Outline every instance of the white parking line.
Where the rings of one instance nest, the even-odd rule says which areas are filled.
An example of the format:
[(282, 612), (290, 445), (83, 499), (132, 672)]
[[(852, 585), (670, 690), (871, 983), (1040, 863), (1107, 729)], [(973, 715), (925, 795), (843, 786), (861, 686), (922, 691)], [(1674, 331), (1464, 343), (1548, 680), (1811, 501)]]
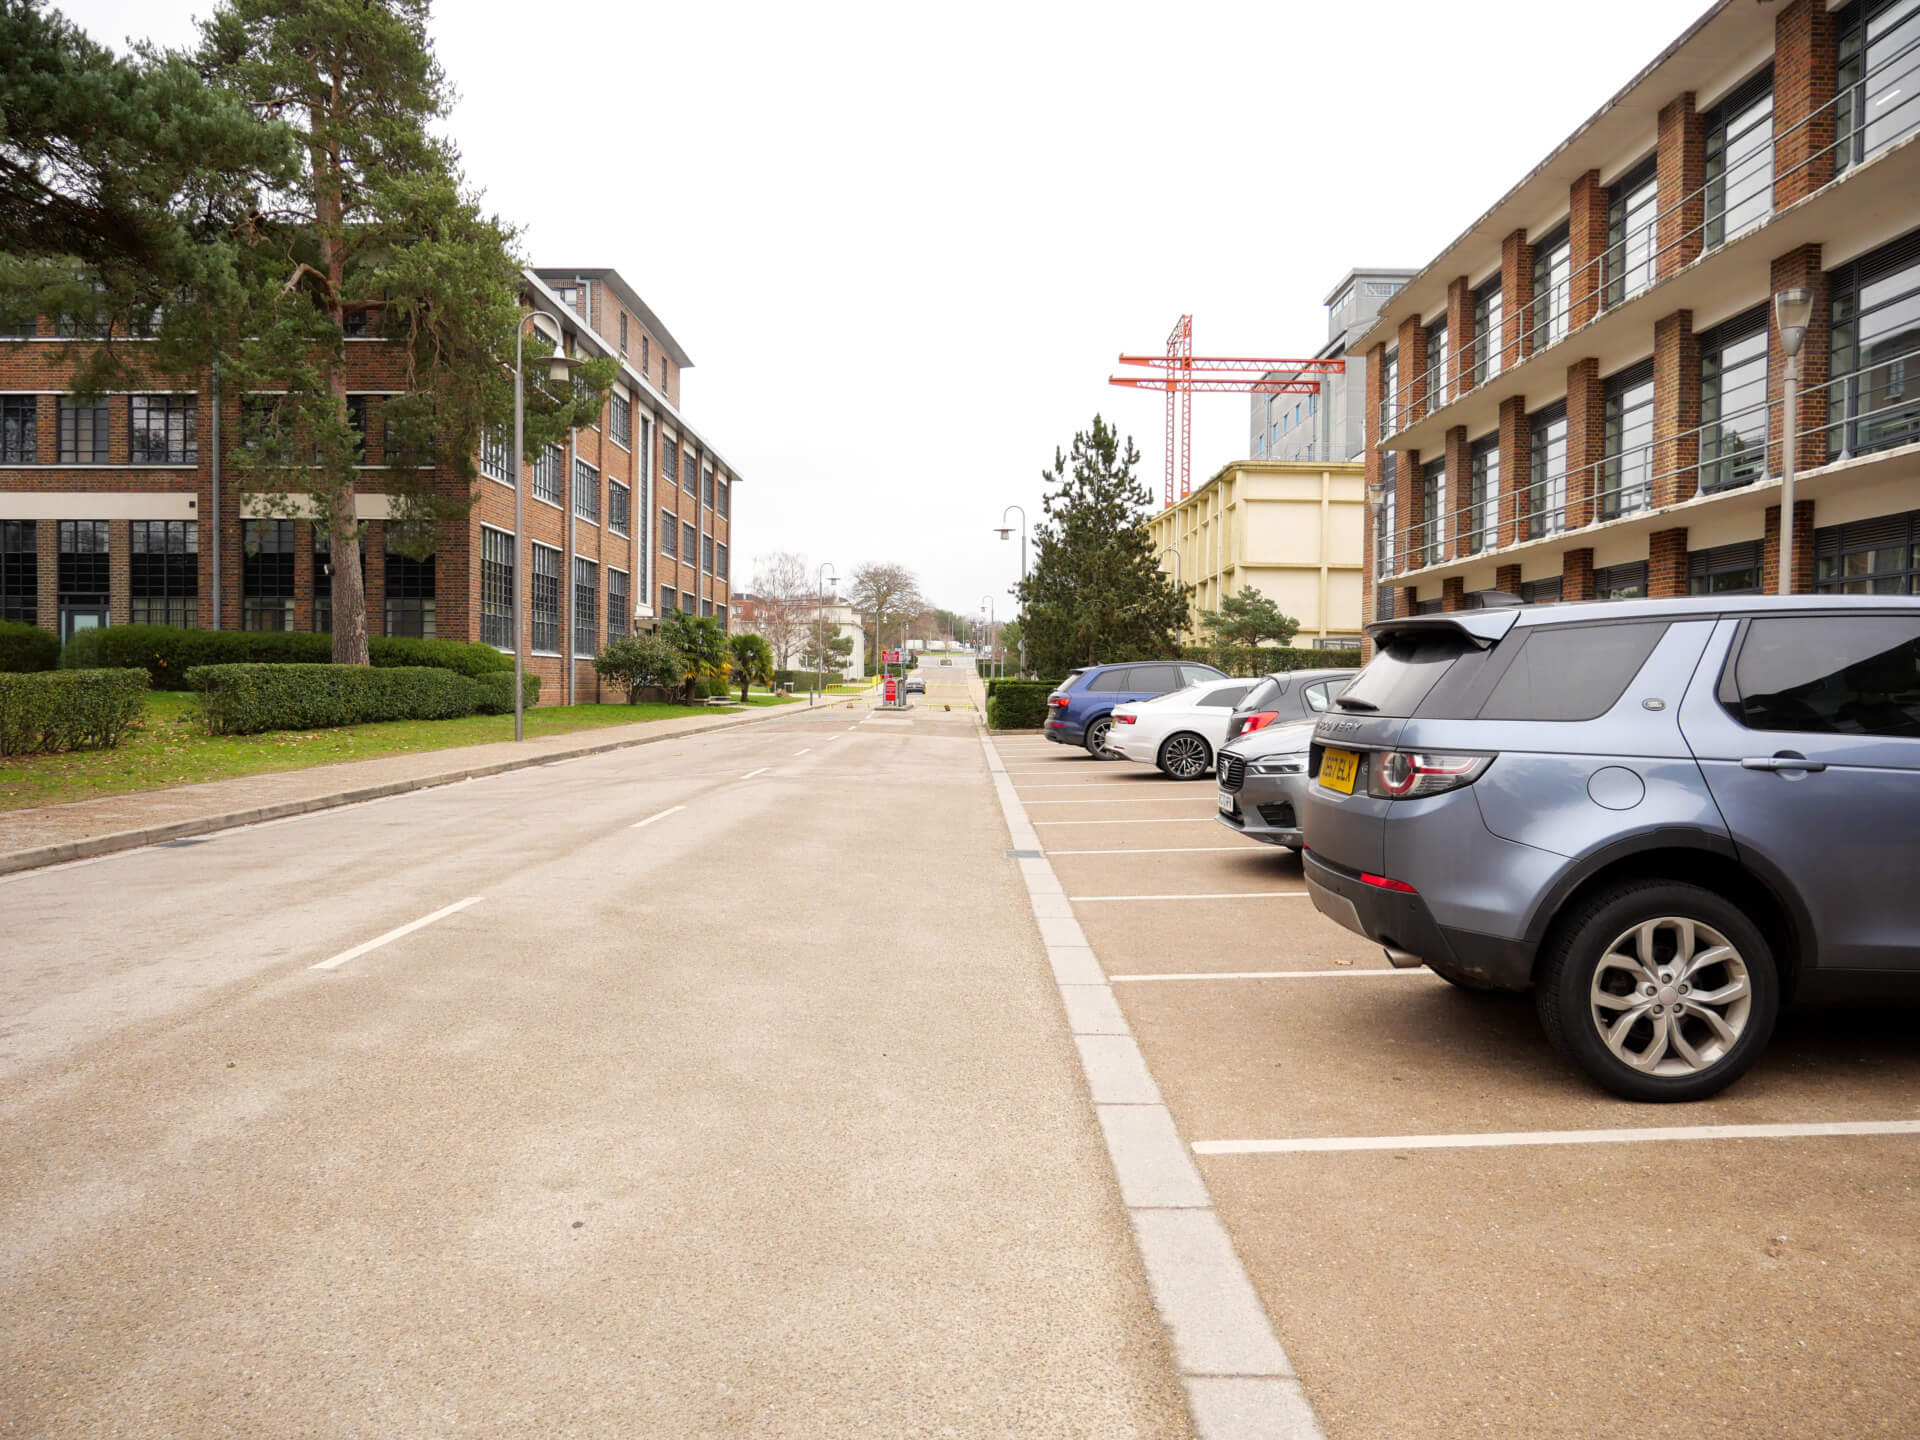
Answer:
[[(1072, 805), (1165, 804), (1180, 803), (1183, 797), (1159, 797), (1138, 797), (1110, 800), (1048, 800), (1025, 802), (1031, 806), (1050, 805)], [(1184, 798), (1197, 802), (1205, 802), (1211, 810), (1216, 807), (1213, 795), (1198, 795)]]
[(1016, 782), (1016, 787), (1024, 790), (1073, 788), (1112, 788), (1131, 787), (1139, 784), (1137, 780), (1123, 779), (1121, 780), (1090, 780), (1071, 782), (1060, 782), (1040, 784)]
[(1212, 817), (1190, 817), (1138, 819), (1037, 821), (1030, 822), (1036, 827), (1043, 825), (1134, 825), (1143, 824), (1216, 823)]
[[(1048, 854), (1054, 856), (1122, 855), (1146, 855), (1176, 853), (1259, 853), (1253, 846), (1245, 843), (1239, 845), (1178, 847), (1049, 850)], [(1052, 823), (1072, 823), (1068, 822), (1047, 822)]]
[(1422, 967), (1409, 969), (1386, 968), (1382, 969), (1332, 969), (1268, 972), (1179, 972), (1136, 974), (1115, 974), (1108, 977), (1110, 983), (1167, 982), (1223, 980), (1262, 980), (1404, 976), (1423, 976), (1438, 980), (1438, 976), (1431, 971)]
[(1485, 1148), (1719, 1140), (1920, 1135), (1920, 1120), (1710, 1125), (1563, 1131), (1497, 1132), (1486, 1133), (1200, 1141), (1191, 1147), (1197, 1154), (1218, 1155), (1289, 1153), (1322, 1153), (1387, 1150)]
[(760, 775), (767, 773), (773, 767), (760, 767), (741, 776), (742, 780), (754, 778)]
[(687, 808), (683, 805), (676, 805), (637, 822), (629, 828), (644, 828), (658, 821), (680, 812)]
[(1194, 894), (1133, 894), (1111, 895), (1075, 895), (1067, 898), (1076, 903), (1103, 901), (1207, 901), (1282, 898), (1305, 898), (1307, 894), (1304, 890), (1290, 891), (1229, 892)]
[(803, 748), (793, 753), (795, 757), (809, 753), (812, 747), (803, 747)]
[(837, 734), (827, 737), (826, 743), (831, 743), (843, 737), (841, 735)]
[(463, 899), (421, 918), (403, 925), (308, 968), (315, 970), (333, 970), (367, 953), (480, 902), (483, 897), (475, 896)]

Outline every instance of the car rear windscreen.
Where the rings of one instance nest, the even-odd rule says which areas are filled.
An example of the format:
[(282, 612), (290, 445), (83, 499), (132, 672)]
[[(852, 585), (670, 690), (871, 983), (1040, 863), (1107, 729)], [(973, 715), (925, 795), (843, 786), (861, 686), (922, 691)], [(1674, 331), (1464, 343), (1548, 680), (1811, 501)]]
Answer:
[(1375, 657), (1334, 701), (1334, 710), (1402, 718), (1411, 717), (1435, 686), (1464, 655), (1478, 653), (1473, 641), (1462, 632), (1451, 628), (1421, 627), (1387, 633), (1379, 641)]

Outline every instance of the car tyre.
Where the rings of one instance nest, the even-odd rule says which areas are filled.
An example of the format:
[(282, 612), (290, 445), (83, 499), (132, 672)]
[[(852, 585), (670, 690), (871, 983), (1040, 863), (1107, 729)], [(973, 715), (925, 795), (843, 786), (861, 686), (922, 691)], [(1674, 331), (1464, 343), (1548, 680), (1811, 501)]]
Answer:
[(1110, 760), (1117, 757), (1106, 748), (1106, 742), (1112, 727), (1111, 716), (1103, 716), (1088, 725), (1085, 733), (1084, 746), (1092, 758), (1099, 760)]
[(1551, 1044), (1602, 1087), (1627, 1100), (1656, 1103), (1695, 1101), (1714, 1095), (1738, 1079), (1764, 1051), (1778, 1015), (1780, 988), (1773, 948), (1742, 910), (1720, 894), (1689, 883), (1641, 879), (1606, 888), (1568, 914), (1551, 939), (1536, 989), (1536, 1007)]
[(1190, 732), (1177, 732), (1162, 743), (1156, 765), (1168, 777), (1178, 781), (1191, 781), (1204, 777), (1215, 761), (1212, 750), (1205, 738)]

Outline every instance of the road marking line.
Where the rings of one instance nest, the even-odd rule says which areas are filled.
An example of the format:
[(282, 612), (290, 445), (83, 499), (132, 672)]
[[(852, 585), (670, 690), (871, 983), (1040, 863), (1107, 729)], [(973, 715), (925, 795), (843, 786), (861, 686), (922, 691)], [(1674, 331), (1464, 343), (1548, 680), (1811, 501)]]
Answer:
[(809, 753), (812, 747), (805, 747), (793, 753), (795, 757)]
[(1854, 1122), (1813, 1122), (1794, 1124), (1746, 1124), (1652, 1127), (1567, 1131), (1546, 1131), (1206, 1141), (1193, 1143), (1197, 1154), (1214, 1155), (1285, 1153), (1322, 1153), (1413, 1149), (1443, 1149), (1638, 1143), (1660, 1141), (1920, 1135), (1920, 1120)]
[(831, 743), (843, 737), (841, 735), (837, 734), (828, 737), (824, 743)]
[(1067, 898), (1076, 903), (1103, 901), (1206, 901), (1277, 898), (1306, 898), (1307, 892), (1299, 891), (1236, 892), (1193, 894), (1132, 894), (1110, 895), (1075, 895)]
[(1179, 817), (1170, 819), (1164, 818), (1142, 819), (1034, 821), (1029, 823), (1036, 827), (1042, 825), (1129, 825), (1142, 824), (1215, 823), (1212, 817)]
[(754, 778), (769, 771), (773, 767), (760, 767), (741, 776), (742, 780)]
[(1439, 977), (1423, 967), (1408, 969), (1380, 968), (1327, 969), (1278, 972), (1180, 972), (1133, 974), (1115, 974), (1108, 977), (1110, 983), (1133, 982), (1331, 978), (1402, 976), (1424, 976), (1435, 979)]
[(644, 828), (658, 821), (680, 812), (687, 808), (683, 805), (676, 805), (637, 822), (629, 828)]
[[(1061, 782), (1043, 784), (1025, 783), (1025, 790), (1040, 789), (1079, 788), (1113, 788), (1130, 787), (1140, 784), (1138, 780), (1116, 780), (1112, 781), (1093, 780), (1089, 781)], [(1012, 774), (1016, 772), (1006, 772)]]
[[(1228, 852), (1252, 854), (1261, 853), (1246, 844), (1224, 846), (1090, 849), (1066, 850), (1049, 850), (1048, 854), (1054, 856), (1119, 855), (1145, 855), (1175, 853), (1223, 853)], [(1051, 823), (1073, 823), (1069, 822), (1046, 822)]]
[(403, 925), (310, 967), (314, 970), (333, 970), (354, 959), (480, 902), (485, 897), (473, 896), (458, 901), (419, 919)]
[[(1111, 800), (1058, 800), (1025, 802), (1031, 806), (1075, 805), (1166, 804), (1181, 803), (1180, 797), (1132, 797), (1134, 798)], [(1203, 795), (1189, 798), (1196, 802), (1204, 802), (1209, 804), (1210, 808), (1218, 808), (1213, 796)]]

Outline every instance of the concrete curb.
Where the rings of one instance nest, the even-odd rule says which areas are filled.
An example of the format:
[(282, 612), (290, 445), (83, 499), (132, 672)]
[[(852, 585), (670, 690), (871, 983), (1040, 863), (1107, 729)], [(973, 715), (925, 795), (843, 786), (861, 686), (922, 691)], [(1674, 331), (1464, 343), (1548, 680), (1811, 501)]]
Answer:
[[(774, 706), (750, 715), (727, 716), (697, 727), (583, 745), (576, 748), (467, 767), (274, 804), (105, 834), (0, 854), (0, 876), (85, 859), (402, 794), (638, 746), (702, 735), (768, 720), (790, 711), (792, 707)], [(854, 705), (864, 697), (842, 697), (818, 708)]]

